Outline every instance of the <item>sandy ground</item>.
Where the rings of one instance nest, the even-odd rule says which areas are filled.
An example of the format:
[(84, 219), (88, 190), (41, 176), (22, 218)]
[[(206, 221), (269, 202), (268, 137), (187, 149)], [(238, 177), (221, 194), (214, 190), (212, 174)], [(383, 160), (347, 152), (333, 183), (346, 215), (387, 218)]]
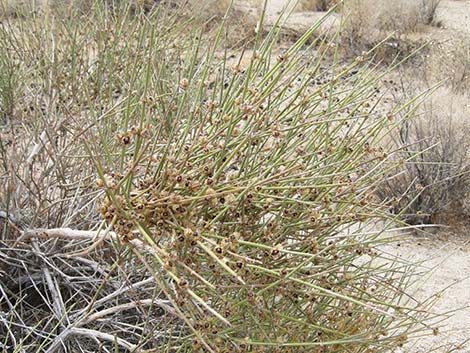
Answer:
[(433, 309), (437, 313), (449, 313), (450, 317), (440, 324), (439, 334), (435, 336), (428, 336), (420, 338), (408, 345), (403, 350), (397, 350), (396, 353), (419, 353), (470, 352), (470, 233), (462, 229), (459, 236), (452, 234), (445, 236), (441, 233), (433, 234), (422, 237), (411, 237), (407, 240), (399, 242), (383, 250), (400, 259), (413, 263), (420, 263), (421, 272), (426, 274), (419, 280), (414, 297), (419, 300), (424, 300), (432, 296), (438, 295), (438, 300)]
[(470, 34), (470, 0), (442, 0), (437, 11), (436, 18), (437, 21), (442, 23), (444, 28), (456, 31), (463, 32)]

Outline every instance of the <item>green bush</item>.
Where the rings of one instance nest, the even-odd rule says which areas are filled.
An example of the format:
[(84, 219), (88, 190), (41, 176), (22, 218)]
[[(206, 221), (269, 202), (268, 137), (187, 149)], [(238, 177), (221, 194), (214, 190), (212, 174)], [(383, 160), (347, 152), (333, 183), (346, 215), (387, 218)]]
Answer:
[[(65, 135), (73, 137), (67, 153), (60, 153), (61, 163), (86, 158), (93, 166), (101, 196), (98, 207), (104, 221), (114, 229), (122, 244), (131, 247), (134, 256), (120, 261), (141, 261), (155, 278), (161, 298), (169, 301), (178, 318), (161, 328), (157, 347), (150, 340), (142, 347), (160, 352), (236, 352), (386, 352), (405, 343), (407, 336), (425, 327), (426, 308), (416, 306), (406, 295), (413, 268), (383, 260), (378, 247), (388, 241), (384, 231), (394, 221), (374, 196), (383, 176), (396, 165), (379, 143), (398, 124), (375, 112), (375, 97), (378, 74), (362, 56), (350, 65), (331, 65), (332, 78), (318, 84), (323, 56), (312, 52), (321, 39), (311, 37), (316, 25), (288, 49), (280, 52), (274, 48), (280, 31), (277, 26), (262, 36), (260, 30), (250, 47), (240, 51), (231, 65), (231, 54), (222, 49), (228, 24), (222, 23), (215, 36), (205, 37), (186, 13), (161, 5), (149, 13), (105, 8), (96, 5), (89, 14), (62, 19), (48, 14), (46, 30), (35, 31), (43, 19), (34, 18), (35, 26), (19, 26), (20, 36), (15, 46), (31, 50), (15, 52), (32, 81), (41, 83), (37, 97), (49, 97), (47, 111), (57, 117), (66, 116)], [(67, 178), (88, 178), (90, 165), (86, 165)], [(376, 230), (371, 226), (374, 222), (382, 225)], [(136, 240), (146, 246), (133, 247)], [(19, 37), (12, 30), (10, 40)], [(396, 107), (392, 114), (398, 114), (402, 107)]]

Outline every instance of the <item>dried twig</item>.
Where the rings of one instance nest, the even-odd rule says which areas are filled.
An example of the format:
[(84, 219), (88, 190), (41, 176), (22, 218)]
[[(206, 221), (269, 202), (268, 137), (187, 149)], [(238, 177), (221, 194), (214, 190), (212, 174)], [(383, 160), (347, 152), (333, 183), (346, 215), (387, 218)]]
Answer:
[[(58, 352), (69, 347), (79, 345), (81, 351), (90, 350), (90, 338), (98, 345), (104, 345), (109, 349), (118, 344), (123, 351), (150, 348), (145, 340), (141, 348), (141, 338), (144, 334), (152, 340), (168, 339), (171, 327), (180, 329), (181, 318), (169, 301), (159, 295), (155, 280), (143, 266), (129, 266), (113, 261), (102, 246), (112, 247), (112, 243), (119, 240), (114, 232), (108, 230), (98, 231), (84, 231), (65, 228), (53, 229), (25, 229), (15, 243), (2, 246), (0, 256), (1, 264), (6, 270), (0, 284), (0, 301), (7, 305), (9, 312), (0, 319), (0, 334), (5, 334), (11, 343), (28, 351), (40, 346), (48, 353)], [(139, 239), (133, 239), (130, 245), (142, 252), (153, 250)], [(90, 251), (98, 248), (96, 242), (100, 242), (100, 251)], [(154, 293), (150, 299), (148, 293)]]
[(117, 344), (131, 351), (135, 351), (137, 347), (136, 345), (132, 344), (125, 340), (117, 337), (113, 335), (102, 332), (95, 330), (88, 329), (82, 328), (73, 328), (69, 331), (71, 335), (83, 335), (98, 341), (101, 340), (112, 342)]
[[(56, 228), (52, 229), (28, 229), (22, 232), (21, 236), (18, 239), (15, 244), (28, 241), (34, 238), (43, 239), (51, 239), (56, 238), (66, 240), (93, 240), (97, 238), (99, 234), (97, 231), (74, 230), (69, 228)], [(137, 238), (129, 241), (130, 244), (139, 249), (143, 250), (152, 251), (152, 247), (147, 245)], [(116, 233), (111, 231), (105, 231), (105, 233), (96, 241), (100, 243), (106, 239), (113, 240), (117, 240), (119, 239)], [(72, 255), (76, 256), (80, 256), (87, 253), (79, 252)], [(91, 248), (94, 248), (93, 244)], [(69, 253), (67, 256), (71, 256)]]

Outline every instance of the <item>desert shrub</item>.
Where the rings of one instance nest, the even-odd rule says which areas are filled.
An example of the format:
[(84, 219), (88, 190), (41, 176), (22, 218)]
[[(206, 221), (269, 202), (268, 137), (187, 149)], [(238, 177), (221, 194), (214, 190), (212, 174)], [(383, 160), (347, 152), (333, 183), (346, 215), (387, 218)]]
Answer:
[(444, 80), (448, 86), (452, 88), (453, 91), (463, 93), (467, 92), (470, 87), (470, 40), (467, 35), (462, 37), (456, 36), (451, 43), (434, 43), (434, 48), (429, 58), (427, 58), (426, 65), (427, 71), (425, 74), (429, 81), (439, 81)]
[(24, 1), (8, 0), (8, 1), (4, 0), (0, 2), (0, 19), (3, 18), (10, 17), (23, 16), (32, 11), (38, 9), (32, 6), (31, 7), (31, 2)]
[(442, 61), (445, 66), (449, 66), (450, 80), (452, 87), (455, 91), (464, 93), (469, 91), (470, 85), (470, 41), (468, 37), (456, 43), (458, 44), (450, 51), (450, 56)]
[(369, 49), (378, 43), (387, 40), (383, 47), (388, 50), (386, 54), (383, 58), (395, 56), (401, 52), (405, 52), (405, 55), (409, 54), (414, 48), (406, 37), (408, 33), (419, 31), (421, 25), (426, 24), (431, 24), (440, 1), (430, 0), (431, 1), (419, 0), (410, 1), (406, 0), (392, 1), (381, 0), (377, 1), (367, 0), (351, 0), (344, 3), (342, 10), (345, 21), (344, 27), (342, 32), (343, 42), (352, 53), (356, 54), (362, 50)]
[(300, 0), (296, 8), (300, 11), (327, 11), (333, 6), (340, 2), (336, 0)]
[(437, 10), (441, 1), (442, 0), (421, 0), (420, 9), (420, 20), (424, 23), (430, 25), (430, 24), (434, 24)]
[(411, 224), (445, 223), (449, 224), (460, 218), (469, 216), (468, 210), (470, 177), (469, 153), (470, 147), (468, 136), (470, 129), (470, 125), (467, 118), (467, 112), (469, 108), (468, 95), (455, 94), (447, 88), (442, 88), (433, 94), (431, 99), (426, 102), (417, 113), (418, 117), (404, 123), (399, 132), (398, 144), (404, 148), (403, 155), (404, 162), (399, 174), (388, 180), (383, 187), (379, 189), (379, 193), (383, 199), (392, 200), (396, 212), (401, 212), (405, 221)]
[[(85, 152), (83, 145), (76, 143), (83, 132), (83, 114), (72, 101), (70, 90), (78, 89), (76, 76), (85, 74), (81, 69), (82, 62), (74, 61), (73, 37), (62, 27), (56, 42), (44, 39), (49, 30), (47, 17), (35, 14), (20, 18), (7, 18), (0, 24), (1, 52), (1, 110), (3, 115), (9, 118), (5, 120), (0, 133), (0, 209), (6, 212), (20, 224), (32, 227), (41, 227), (72, 226), (86, 229), (95, 225), (97, 220), (94, 203), (98, 193), (92, 187), (91, 166), (84, 156)], [(70, 41), (71, 49), (67, 58), (55, 52), (55, 44)], [(28, 32), (23, 36), (16, 36), (17, 25), (28, 25)], [(87, 59), (92, 60), (92, 48)], [(81, 94), (86, 95), (93, 93), (88, 91)], [(54, 74), (50, 74), (53, 67)]]
[(224, 30), (224, 39), (221, 44), (228, 48), (234, 49), (235, 48), (250, 46), (256, 34), (257, 24), (259, 19), (262, 6), (256, 2), (249, 2), (243, 3), (234, 1), (231, 7), (231, 0), (207, 0), (203, 1), (193, 0), (181, 0), (179, 5), (188, 12), (193, 22), (198, 24), (206, 32), (217, 31), (219, 28), (218, 24), (223, 20), (230, 24)]
[(359, 19), (365, 27), (387, 31), (396, 31), (401, 33), (405, 33), (418, 30), (419, 24), (430, 24), (433, 22), (440, 0), (387, 1), (383, 0), (378, 1), (362, 0), (346, 1), (343, 8), (347, 17), (351, 17), (350, 21), (359, 26)]
[(382, 0), (378, 1), (360, 0), (354, 0), (346, 2), (343, 9), (349, 26), (357, 30), (362, 27), (363, 31), (377, 30), (384, 31), (398, 31), (402, 33), (416, 29), (416, 27), (419, 22), (419, 6), (417, 2), (401, 1), (393, 1), (393, 2)]
[(15, 100), (15, 90), (17, 82), (17, 75), (15, 71), (15, 66), (10, 57), (8, 52), (4, 52), (0, 54), (0, 123), (5, 123), (12, 115), (14, 110)]
[[(403, 309), (404, 318), (394, 310), (393, 318), (387, 315), (390, 301), (396, 304), (399, 296), (388, 284), (397, 273), (368, 261), (364, 268), (353, 261), (366, 254), (376, 257), (373, 242), (381, 243), (375, 236), (364, 238), (361, 232), (344, 237), (344, 230), (358, 222), (387, 217), (373, 198), (374, 187), (380, 179), (380, 166), (387, 163), (385, 153), (375, 148), (379, 134), (391, 123), (386, 117), (365, 118), (375, 113), (367, 102), (375, 93), (372, 72), (357, 63), (338, 71), (338, 76), (319, 87), (310, 86), (318, 63), (314, 58), (302, 60), (307, 33), (285, 53), (273, 53), (274, 31), (263, 41), (257, 40), (245, 66), (227, 67), (225, 58), (217, 59), (211, 54), (218, 48), (217, 37), (212, 45), (195, 40), (188, 48), (170, 38), (166, 44), (161, 38), (152, 45), (149, 37), (138, 57), (146, 58), (139, 66), (145, 68), (133, 81), (133, 94), (125, 99), (132, 101), (108, 116), (117, 128), (103, 128), (89, 139), (99, 177), (98, 184), (106, 193), (100, 208), (103, 218), (112, 225), (123, 243), (137, 238), (153, 247), (153, 259), (147, 261), (164, 293), (181, 316), (181, 328), (192, 340), (176, 339), (174, 343), (184, 350), (204, 348), (210, 351), (253, 351), (277, 347), (289, 351), (369, 351), (373, 346), (377, 350), (403, 343), (405, 332), (411, 329), (409, 308)], [(386, 328), (375, 332), (371, 335), (366, 327)], [(147, 66), (158, 75), (148, 75)], [(356, 68), (361, 74), (348, 76)], [(168, 52), (168, 47), (182, 49)], [(142, 24), (141, 30), (146, 33), (148, 29)]]
[[(14, 170), (5, 170), (6, 177), (23, 186), (29, 203), (22, 207), (40, 210), (33, 220), (47, 224), (45, 215), (68, 214), (85, 210), (96, 216), (90, 209), (99, 198), (100, 229), (108, 227), (114, 231), (115, 251), (123, 256), (105, 261), (129, 282), (125, 269), (135, 266), (155, 281), (153, 298), (165, 303), (173, 315), (158, 323), (152, 310), (143, 324), (142, 307), (126, 327), (123, 316), (107, 325), (98, 320), (72, 321), (85, 310), (72, 304), (73, 286), (68, 283), (64, 291), (66, 306), (53, 316), (48, 308), (40, 313), (36, 330), (1, 327), (10, 339), (27, 340), (29, 351), (81, 346), (87, 349), (152, 349), (159, 352), (232, 351), (338, 352), (386, 352), (404, 344), (408, 336), (424, 329), (428, 309), (410, 300), (406, 292), (413, 268), (388, 261), (378, 249), (387, 239), (385, 233), (393, 218), (375, 196), (382, 179), (395, 167), (394, 153), (380, 148), (380, 140), (400, 124), (376, 111), (378, 73), (365, 63), (366, 54), (349, 65), (330, 64), (333, 76), (318, 82), (322, 57), (312, 56), (314, 27), (285, 51), (274, 50), (280, 30), (274, 27), (265, 37), (256, 36), (252, 48), (238, 53), (238, 64), (228, 65), (229, 56), (223, 43), (228, 21), (204, 36), (184, 12), (162, 6), (150, 12), (123, 12), (96, 4), (91, 12), (64, 19), (51, 13), (45, 18), (18, 19), (7, 34), (6, 43), (15, 43), (14, 56), (26, 78), (18, 88), (22, 103), (33, 104), (35, 114), (19, 110), (16, 117), (29, 133), (39, 135), (33, 160), (44, 162), (32, 166), (27, 153), (19, 154)], [(93, 307), (98, 297), (102, 305), (112, 290), (105, 284), (77, 293)], [(403, 109), (414, 105), (413, 101), (393, 108), (392, 114), (410, 115)], [(68, 264), (55, 257), (58, 274)], [(91, 190), (90, 169), (97, 185)], [(9, 159), (22, 150), (9, 150)], [(374, 221), (382, 225), (376, 232), (372, 228)], [(99, 318), (111, 313), (100, 308)], [(71, 187), (75, 194), (60, 194)], [(113, 310), (123, 302), (113, 300)], [(70, 207), (65, 213), (56, 204)], [(45, 182), (35, 183), (39, 174)]]

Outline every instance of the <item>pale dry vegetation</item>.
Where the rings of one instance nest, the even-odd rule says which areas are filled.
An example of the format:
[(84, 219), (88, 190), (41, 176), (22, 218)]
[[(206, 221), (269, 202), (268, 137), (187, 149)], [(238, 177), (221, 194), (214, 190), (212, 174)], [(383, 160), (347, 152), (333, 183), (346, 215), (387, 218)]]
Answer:
[(246, 46), (251, 46), (256, 34), (260, 12), (262, 8), (262, 4), (253, 3), (249, 1), (241, 6), (230, 6), (231, 0), (208, 0), (204, 1), (192, 0), (180, 0), (179, 4), (189, 8), (189, 12), (193, 17), (197, 15), (197, 19), (192, 19), (199, 22), (201, 27), (208, 31), (218, 30), (221, 21), (225, 21), (229, 25), (224, 28), (224, 36), (221, 44), (226, 47), (233, 49)]
[(300, 0), (296, 8), (300, 11), (327, 11), (332, 7), (338, 4), (340, 2), (337, 0)]
[(405, 37), (411, 33), (420, 31), (424, 25), (430, 25), (434, 24), (434, 17), (440, 0), (399, 0), (395, 1), (379, 0), (350, 0), (343, 3), (342, 12), (344, 19), (344, 27), (342, 31), (343, 38), (343, 42), (352, 53), (357, 53), (362, 50), (370, 48), (381, 42), (386, 41), (384, 45), (386, 50), (383, 54), (378, 56), (380, 60), (396, 56), (401, 53), (409, 54), (414, 48)]
[[(400, 70), (400, 78), (392, 91), (395, 99), (402, 100), (415, 95), (438, 84), (442, 86), (416, 112), (416, 118), (406, 122), (395, 135), (396, 146), (406, 146), (402, 157), (405, 162), (399, 174), (387, 181), (379, 193), (382, 199), (393, 200), (395, 213), (401, 213), (404, 220), (413, 224), (432, 223), (456, 224), (455, 220), (468, 218), (469, 189), (468, 191), (470, 167), (468, 151), (469, 147), (468, 133), (470, 129), (470, 122), (468, 118), (469, 56), (468, 36), (461, 34), (453, 36), (452, 40), (435, 40), (416, 52), (416, 49), (427, 42), (426, 36), (420, 39), (419, 32), (423, 30), (425, 25), (440, 25), (433, 20), (440, 1), (378, 1), (354, 0), (346, 2), (342, 10), (345, 17), (345, 26), (342, 31), (343, 52), (347, 55), (354, 54), (381, 43), (375, 52), (375, 60), (384, 63), (393, 62), (400, 58), (411, 58)], [(415, 75), (421, 76), (424, 80), (416, 80)]]
[(384, 31), (395, 31), (400, 33), (404, 33), (419, 30), (419, 25), (424, 24), (428, 25), (433, 23), (436, 11), (441, 0), (402, 0), (392, 1), (380, 0), (376, 1), (368, 0), (350, 0), (344, 2), (342, 9), (345, 15), (349, 20), (353, 28), (359, 27), (359, 22), (362, 21), (362, 26), (365, 30), (376, 29)]
[[(467, 93), (455, 93), (451, 88), (439, 87), (421, 106), (416, 113), (416, 118), (405, 122), (400, 128), (396, 136), (395, 143), (403, 148), (403, 165), (398, 173), (386, 181), (383, 187), (379, 189), (379, 193), (382, 198), (392, 200), (395, 212), (401, 212), (404, 220), (411, 224), (439, 224), (456, 225), (470, 216), (469, 208), (470, 196), (470, 141), (468, 137), (470, 133), (470, 123), (468, 119), (468, 112), (470, 108), (470, 100)], [(423, 87), (417, 87), (415, 83), (401, 86), (400, 95), (413, 95)]]
[(452, 88), (453, 92), (458, 92), (463, 94), (469, 91), (470, 87), (470, 38), (467, 36), (456, 36), (452, 42), (451, 48), (448, 43), (439, 43), (435, 44), (435, 48), (430, 54), (424, 64), (426, 69), (424, 74), (429, 81), (445, 81), (445, 84)]

